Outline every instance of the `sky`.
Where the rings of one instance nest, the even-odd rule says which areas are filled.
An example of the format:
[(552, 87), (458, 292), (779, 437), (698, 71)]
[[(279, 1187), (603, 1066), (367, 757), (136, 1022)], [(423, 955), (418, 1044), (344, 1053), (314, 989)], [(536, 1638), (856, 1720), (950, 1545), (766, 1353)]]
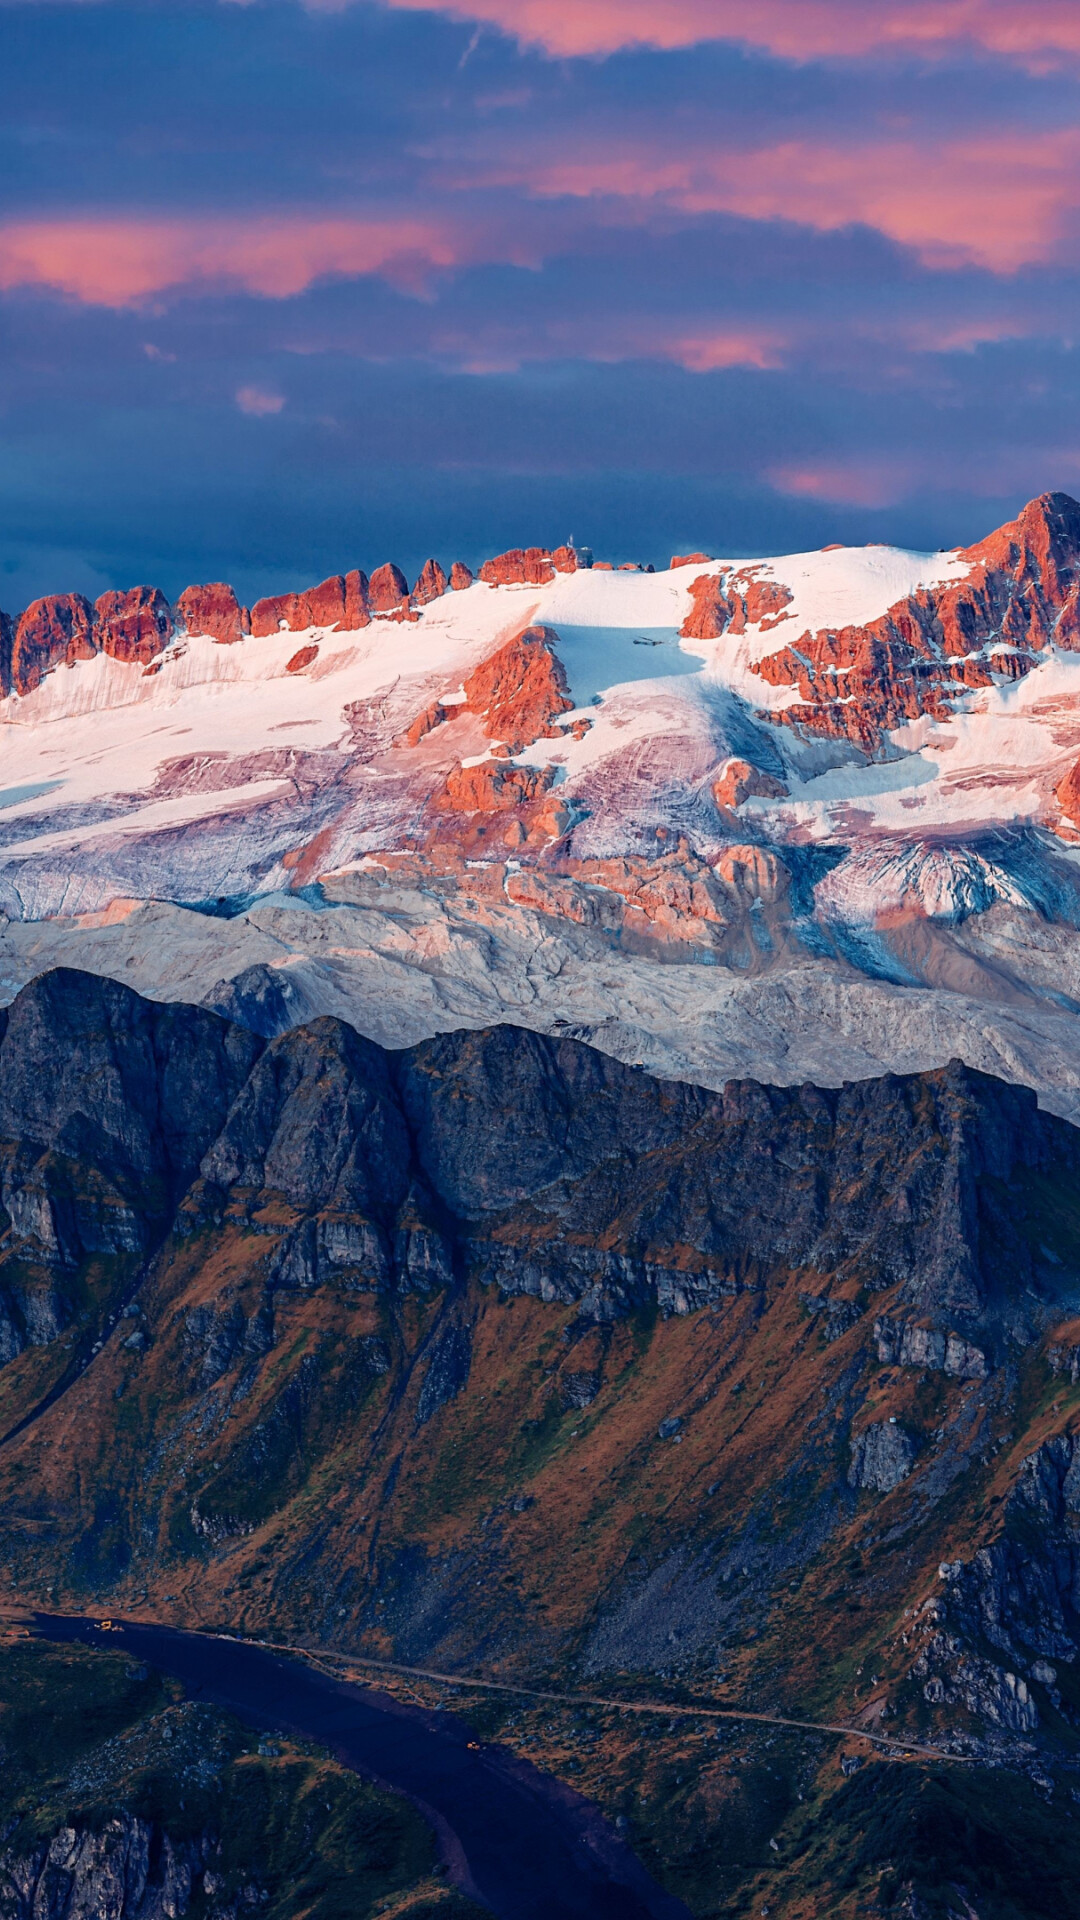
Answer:
[(47, 592), (230, 579), (246, 599), (393, 558), (412, 576), (429, 553), (474, 564), (510, 544), (589, 543), (599, 557), (664, 564), (677, 550), (749, 555), (879, 539), (927, 549), (970, 542), (1052, 487), (1080, 493), (1080, 7), (1067, 0), (384, 0), (0, 0), (0, 606), (12, 613)]

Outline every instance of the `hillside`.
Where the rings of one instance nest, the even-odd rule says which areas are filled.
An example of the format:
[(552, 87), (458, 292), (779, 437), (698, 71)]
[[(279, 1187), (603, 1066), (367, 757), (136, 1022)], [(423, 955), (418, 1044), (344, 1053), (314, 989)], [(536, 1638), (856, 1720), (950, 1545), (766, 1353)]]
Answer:
[[(720, 1093), (649, 1077), (583, 1045), (509, 1027), (439, 1037), (394, 1054), (327, 1017), (267, 1042), (200, 1009), (158, 1006), (89, 975), (52, 973), (17, 996), (0, 1039), (5, 1364), (0, 1369), (0, 1505), (13, 1601), (230, 1628), (540, 1685), (647, 1689), (919, 1739), (975, 1766), (933, 1788), (990, 1808), (1005, 1778), (1068, 1825), (1077, 1764), (1077, 1458), (1080, 1403), (1080, 1134), (1019, 1090), (960, 1066), (826, 1090), (733, 1084)], [(754, 1779), (696, 1739), (677, 1765), (616, 1726), (598, 1735), (596, 1788), (698, 1913), (750, 1911), (770, 1820), (792, 1846), (788, 1915), (843, 1911), (837, 1877), (852, 1868), (858, 1785), (841, 1774), (835, 1740), (736, 1743)], [(734, 1790), (757, 1838), (721, 1870)], [(538, 1758), (568, 1762), (549, 1718), (523, 1728)], [(844, 1793), (822, 1830), (801, 1829), (796, 1789), (815, 1804)], [(1029, 1913), (1007, 1873), (985, 1915)], [(808, 1845), (836, 1905), (810, 1901)]]

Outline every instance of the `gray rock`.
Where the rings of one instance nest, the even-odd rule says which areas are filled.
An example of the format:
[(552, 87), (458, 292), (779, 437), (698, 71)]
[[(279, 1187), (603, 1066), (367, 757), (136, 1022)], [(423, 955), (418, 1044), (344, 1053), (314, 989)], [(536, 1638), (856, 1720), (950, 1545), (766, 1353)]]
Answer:
[(851, 1486), (884, 1494), (890, 1492), (908, 1476), (915, 1461), (917, 1450), (914, 1438), (899, 1423), (883, 1422), (869, 1425), (853, 1440), (848, 1480)]
[(467, 1382), (471, 1363), (471, 1335), (468, 1327), (453, 1324), (446, 1327), (438, 1336), (427, 1365), (417, 1407), (416, 1424), (422, 1426), (459, 1393)]
[(600, 1377), (597, 1372), (566, 1372), (560, 1378), (560, 1396), (565, 1409), (584, 1409), (594, 1401), (599, 1391)]

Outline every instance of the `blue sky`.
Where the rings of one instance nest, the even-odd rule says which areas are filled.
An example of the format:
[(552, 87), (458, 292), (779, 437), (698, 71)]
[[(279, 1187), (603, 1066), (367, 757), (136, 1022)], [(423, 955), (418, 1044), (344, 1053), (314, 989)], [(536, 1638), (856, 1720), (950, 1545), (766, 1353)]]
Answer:
[(749, 553), (881, 537), (926, 547), (975, 539), (1037, 491), (1080, 488), (1077, 350), (1080, 23), (1074, 6), (994, 0), (762, 0), (748, 44), (743, 7), (716, 0), (492, 0), (425, 9), (410, 0), (350, 5), (0, 2), (5, 105), (0, 131), (0, 605), (12, 612), (43, 591), (230, 578), (247, 597), (391, 558), (413, 573), (428, 553), (474, 562), (508, 544), (585, 540), (607, 558), (664, 561), (674, 549)]

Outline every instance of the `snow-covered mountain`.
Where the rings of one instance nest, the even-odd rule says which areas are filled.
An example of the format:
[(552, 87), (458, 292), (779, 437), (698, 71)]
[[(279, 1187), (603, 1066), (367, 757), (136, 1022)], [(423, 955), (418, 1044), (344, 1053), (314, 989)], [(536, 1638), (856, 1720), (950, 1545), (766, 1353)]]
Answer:
[(53, 597), (0, 624), (2, 995), (58, 961), (110, 973), (157, 997), (202, 998), (269, 1032), (331, 1010), (390, 1045), (443, 1029), (505, 1019), (576, 1034), (632, 1061), (713, 1084), (739, 1073), (788, 1082), (932, 1066), (951, 1056), (1037, 1087), (1048, 1106), (1080, 1116), (1080, 505), (1055, 493), (972, 549), (924, 556), (873, 545), (756, 561), (689, 556), (660, 573), (608, 569), (569, 549), (502, 554), (476, 577), (429, 562), (412, 591), (395, 567), (345, 575), (245, 611), (224, 585), (188, 589), (173, 608), (158, 591)]

